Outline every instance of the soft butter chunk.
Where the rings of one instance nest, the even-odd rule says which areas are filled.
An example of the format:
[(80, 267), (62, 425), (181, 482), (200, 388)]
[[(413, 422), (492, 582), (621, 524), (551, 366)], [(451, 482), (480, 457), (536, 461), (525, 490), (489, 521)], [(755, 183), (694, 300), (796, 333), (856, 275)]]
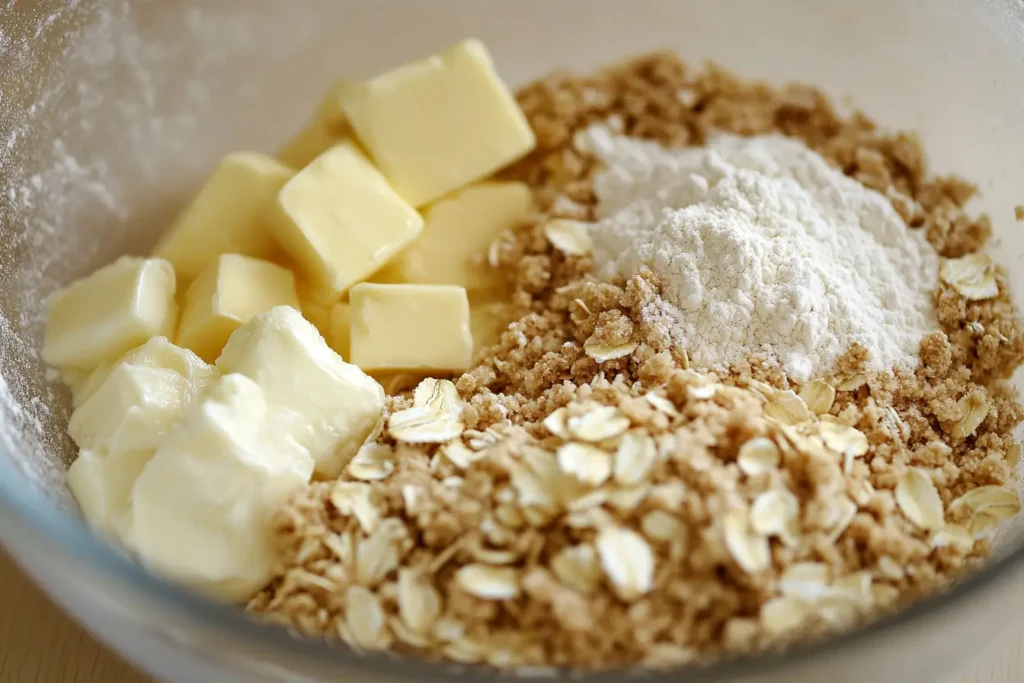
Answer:
[(174, 430), (165, 438), (136, 481), (133, 489), (129, 545), (152, 570), (183, 582), (217, 598), (229, 601), (244, 601), (263, 586), (271, 574), (274, 560), (270, 523), (272, 514), (293, 492), (309, 480), (314, 464), (306, 451), (294, 441), (283, 437), (272, 423), (270, 406), (258, 384), (240, 374), (220, 377), (203, 400), (194, 404)]
[(364, 282), (350, 291), (351, 361), (366, 371), (460, 371), (468, 368), (472, 359), (473, 343), (471, 331), (468, 298), (464, 288), (444, 285), (372, 284)]
[(264, 392), (272, 417), (281, 433), (305, 447), (315, 460), (317, 474), (330, 478), (338, 476), (366, 439), (376, 430), (382, 417), (384, 394), (379, 384), (355, 366), (347, 363), (328, 346), (315, 327), (291, 307), (277, 307), (252, 319), (233, 334), (217, 362), (217, 367), (224, 373), (240, 373), (254, 380)]
[(422, 216), (393, 191), (385, 179), (353, 144), (343, 143), (326, 151), (289, 181), (279, 193), (278, 216), (274, 223), (276, 234), (282, 246), (303, 272), (303, 276), (336, 300), (352, 285), (366, 279), (417, 237), (423, 226)]
[(47, 363), (62, 368), (91, 371), (105, 362), (114, 361), (127, 351), (143, 343), (153, 336), (173, 334), (177, 312), (175, 301), (176, 279), (171, 265), (164, 259), (122, 258), (56, 293), (50, 298), (43, 357)]
[(182, 417), (186, 409), (213, 380), (214, 370), (191, 352), (175, 346), (162, 337), (157, 337), (129, 352), (114, 367), (96, 371), (91, 379), (95, 386), (72, 414), (68, 431), (82, 451), (68, 470), (68, 484), (89, 524), (102, 532), (123, 538), (127, 528), (130, 492), (136, 477), (154, 453), (158, 444)]
[(352, 132), (342, 106), (342, 99), (354, 86), (353, 82), (345, 79), (339, 79), (322, 98), (312, 119), (278, 152), (277, 157), (281, 162), (294, 169), (304, 168), (318, 156), (331, 147), (349, 138)]
[(346, 302), (338, 302), (332, 309), (330, 315), (330, 331), (329, 342), (334, 350), (345, 359), (351, 361), (350, 330), (351, 306)]
[(280, 305), (299, 308), (294, 275), (287, 269), (269, 262), (236, 254), (220, 255), (192, 284), (186, 294), (176, 341), (179, 345), (190, 349), (208, 362), (215, 361), (232, 333), (255, 315)]
[(234, 152), (223, 159), (190, 205), (156, 247), (154, 253), (170, 261), (183, 282), (191, 282), (221, 254), (234, 253), (265, 259), (274, 255), (275, 244), (267, 227), (267, 220), (279, 191), (295, 172), (269, 156), (254, 152)]
[(424, 210), (425, 227), (422, 234), (384, 269), (377, 281), (401, 282), (419, 284), (450, 284), (464, 287), (472, 293), (492, 289), (496, 286), (496, 277), (486, 262), (487, 249), (506, 231), (523, 222), (533, 208), (532, 193), (527, 185), (516, 182), (492, 182), (471, 186), (441, 200)]
[(86, 377), (72, 385), (74, 404), (76, 408), (86, 402), (106, 380), (116, 365), (121, 364), (173, 370), (186, 379), (189, 401), (205, 388), (216, 374), (212, 366), (204, 361), (191, 351), (173, 344), (166, 337), (160, 336), (152, 338), (142, 345), (129, 351), (115, 363), (104, 363)]
[(347, 93), (342, 105), (357, 136), (396, 191), (412, 205), (419, 207), (461, 187), (483, 178), (528, 153), (535, 145), (535, 136), (509, 90), (498, 76), (486, 48), (479, 40), (467, 40), (459, 43), (439, 54), (401, 67), (372, 79)]

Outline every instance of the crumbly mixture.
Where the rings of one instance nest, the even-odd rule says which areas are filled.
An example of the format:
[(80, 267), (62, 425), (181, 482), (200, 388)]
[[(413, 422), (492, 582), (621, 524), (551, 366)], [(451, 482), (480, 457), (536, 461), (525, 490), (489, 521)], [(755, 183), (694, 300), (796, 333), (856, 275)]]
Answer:
[[(1005, 378), (1024, 360), (1024, 338), (1002, 274), (976, 253), (990, 233), (988, 219), (969, 217), (961, 207), (974, 189), (963, 180), (927, 176), (921, 149), (913, 135), (882, 133), (862, 115), (841, 119), (823, 94), (805, 85), (780, 89), (739, 79), (715, 67), (690, 72), (674, 56), (658, 54), (589, 77), (555, 76), (525, 88), (518, 97), (539, 138), (538, 150), (506, 174), (532, 184), (546, 213), (495, 246), (486, 257), (511, 281), (510, 324), (495, 345), (479, 352), (477, 366), (451, 383), (428, 379), (412, 393), (389, 398), (389, 425), (377, 441), (363, 448), (340, 481), (314, 483), (281, 512), (275, 521), (282, 562), (274, 580), (248, 608), (309, 636), (340, 638), (355, 647), (502, 667), (669, 665), (775, 646), (850, 625), (941, 588), (987, 556), (992, 531), (1020, 508), (1012, 473), (1020, 453), (1010, 434), (1024, 414)], [(595, 161), (572, 144), (581, 129), (598, 122), (670, 144), (700, 144), (711, 129), (751, 135), (775, 130), (803, 139), (850, 175), (887, 195), (910, 226), (924, 230), (938, 253), (951, 258), (934, 295), (942, 330), (922, 339), (918, 369), (895, 374), (865, 371), (866, 352), (855, 346), (840, 360), (836, 376), (799, 386), (753, 357), (720, 377), (699, 372), (646, 309), (660, 284), (646, 271), (614, 284), (592, 278), (586, 237), (571, 221), (592, 218)]]

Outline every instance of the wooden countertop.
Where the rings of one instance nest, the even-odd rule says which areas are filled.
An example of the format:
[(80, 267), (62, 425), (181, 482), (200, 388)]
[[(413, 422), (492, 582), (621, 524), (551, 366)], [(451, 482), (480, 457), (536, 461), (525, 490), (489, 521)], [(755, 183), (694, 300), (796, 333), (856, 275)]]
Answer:
[[(153, 683), (150, 679), (137, 673), (108, 650), (100, 645), (64, 615), (22, 575), (6, 556), (0, 553), (0, 683)], [(1024, 617), (1020, 624), (1005, 634), (993, 651), (978, 661), (968, 665), (949, 679), (947, 683), (1024, 683)]]

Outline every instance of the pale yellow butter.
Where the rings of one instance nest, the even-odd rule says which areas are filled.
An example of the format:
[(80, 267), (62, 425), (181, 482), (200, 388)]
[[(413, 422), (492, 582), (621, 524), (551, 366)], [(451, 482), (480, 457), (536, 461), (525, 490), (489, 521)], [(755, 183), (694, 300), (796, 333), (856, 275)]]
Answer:
[(486, 48), (479, 40), (465, 40), (432, 57), (405, 65), (372, 79), (347, 93), (342, 104), (356, 135), (400, 196), (417, 208), (452, 191), (481, 179), (528, 153), (536, 145), (535, 136), (509, 90), (498, 76)]
[(269, 415), (279, 432), (306, 448), (315, 461), (317, 474), (330, 478), (338, 476), (363, 443), (378, 427), (382, 418), (384, 394), (380, 385), (354, 365), (347, 363), (329, 347), (316, 328), (291, 307), (277, 307), (253, 318), (234, 333), (217, 361), (217, 367), (224, 373), (240, 373), (254, 380), (262, 389), (269, 405)]
[(328, 339), (330, 344), (335, 351), (345, 359), (351, 361), (350, 329), (351, 307), (348, 302), (339, 302), (332, 307), (330, 314), (330, 335)]
[(504, 232), (520, 224), (533, 209), (532, 194), (528, 186), (517, 182), (493, 182), (474, 185), (457, 192), (426, 208), (423, 213), (425, 221), (423, 233), (395, 259), (389, 263), (375, 281), (402, 282), (418, 284), (451, 284), (464, 287), (472, 293), (495, 289), (497, 282), (494, 270), (487, 265), (487, 250)]
[(93, 385), (88, 394), (79, 394), (80, 404), (71, 416), (68, 431), (82, 451), (68, 470), (68, 485), (79, 504), (87, 521), (99, 531), (124, 539), (127, 528), (131, 488), (135, 479), (152, 456), (158, 444), (181, 418), (186, 409), (213, 380), (215, 370), (190, 351), (175, 346), (162, 337), (156, 337), (142, 346), (127, 353), (115, 366), (95, 370), (89, 381)]
[(334, 347), (331, 335), (331, 312), (334, 305), (334, 298), (331, 294), (300, 278), (296, 282), (301, 312), (306, 319), (314, 325), (330, 346)]
[(277, 239), (302, 271), (302, 276), (337, 299), (352, 285), (366, 279), (417, 237), (423, 226), (422, 217), (393, 191), (385, 179), (353, 144), (343, 143), (328, 150), (297, 174), (280, 192), (278, 217), (274, 222)]
[(322, 98), (312, 119), (278, 152), (277, 157), (281, 162), (295, 169), (304, 168), (318, 156), (331, 147), (351, 137), (352, 131), (342, 107), (342, 97), (355, 86), (351, 80), (339, 79)]
[(176, 279), (171, 265), (164, 259), (122, 258), (54, 294), (49, 300), (47, 326), (42, 356), (48, 364), (63, 368), (90, 371), (107, 361), (114, 361), (127, 351), (158, 335), (173, 335), (178, 310), (175, 303)]
[(236, 254), (222, 254), (191, 285), (186, 294), (176, 341), (178, 345), (189, 348), (209, 363), (215, 361), (232, 333), (255, 315), (280, 305), (300, 308), (294, 276), (288, 269), (269, 262)]
[(156, 572), (187, 584), (219, 599), (244, 602), (267, 582), (274, 564), (271, 517), (312, 474), (313, 462), (305, 449), (278, 429), (271, 416), (272, 409), (260, 387), (247, 377), (235, 374), (219, 378), (202, 401), (195, 403), (162, 442), (133, 485), (128, 545)]
[(270, 156), (254, 152), (234, 152), (223, 159), (190, 205), (156, 247), (153, 253), (170, 261), (183, 283), (191, 282), (221, 254), (234, 253), (265, 259), (275, 254), (275, 244), (267, 225), (278, 193), (295, 172)]
[(352, 288), (350, 295), (351, 352), (352, 362), (367, 371), (407, 370), (412, 371), (458, 371), (467, 369), (472, 359), (473, 345), (467, 294), (463, 287), (440, 285), (378, 284), (364, 283)]
[(119, 364), (124, 364), (173, 370), (186, 379), (190, 393), (189, 398), (206, 387), (215, 374), (214, 368), (189, 350), (178, 346), (170, 342), (165, 336), (152, 337), (143, 345), (129, 351), (114, 363), (105, 363), (71, 385), (75, 407), (79, 406), (89, 399), (108, 377), (115, 366)]

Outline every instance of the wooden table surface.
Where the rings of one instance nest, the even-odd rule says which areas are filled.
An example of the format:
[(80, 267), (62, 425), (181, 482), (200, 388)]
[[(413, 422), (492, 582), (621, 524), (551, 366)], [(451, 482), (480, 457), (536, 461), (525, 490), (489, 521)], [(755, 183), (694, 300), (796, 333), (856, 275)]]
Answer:
[[(65, 616), (21, 574), (19, 570), (0, 551), (0, 683), (153, 683), (147, 678), (137, 673), (104, 647), (98, 644)], [(1015, 632), (1004, 634), (1001, 642), (991, 654), (967, 665), (944, 683), (1024, 683), (1024, 616)]]

